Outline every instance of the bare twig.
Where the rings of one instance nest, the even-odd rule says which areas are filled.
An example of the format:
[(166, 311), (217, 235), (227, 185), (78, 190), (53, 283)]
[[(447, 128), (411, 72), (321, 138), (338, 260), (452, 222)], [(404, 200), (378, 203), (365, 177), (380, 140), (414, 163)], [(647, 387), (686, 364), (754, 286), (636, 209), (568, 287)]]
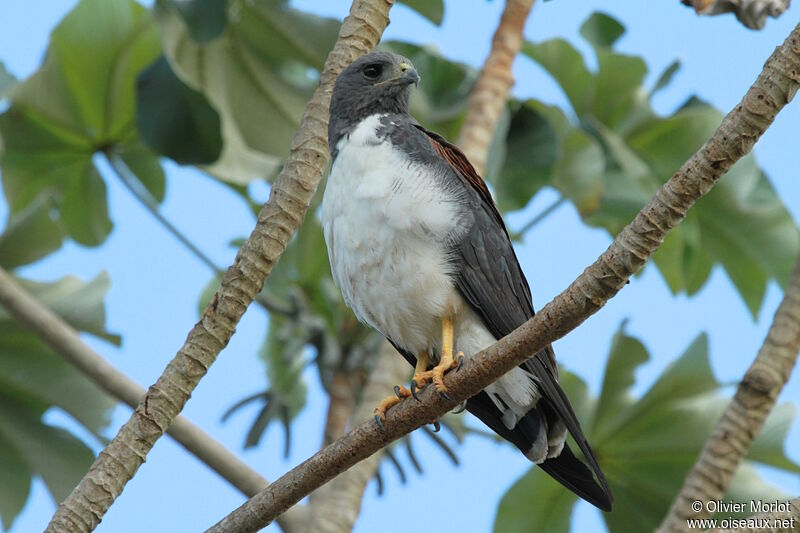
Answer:
[[(368, 482), (375, 474), (381, 459), (380, 454), (376, 454), (352, 468), (326, 485), (313, 492), (309, 499), (310, 520), (308, 531), (319, 533), (336, 533), (351, 530), (360, 512), (362, 496)], [(376, 355), (377, 361), (364, 389), (361, 401), (353, 416), (353, 422), (359, 422), (372, 419), (374, 408), (382, 398), (389, 394), (395, 384), (401, 383), (407, 379), (411, 369), (405, 361), (388, 342), (384, 341)]]
[[(106, 159), (125, 187), (147, 210), (152, 216), (188, 250), (220, 278), (224, 275), (224, 270), (217, 264), (164, 216), (159, 209), (158, 202), (153, 196), (143, 185), (130, 168), (120, 156), (116, 154), (105, 152)], [(255, 298), (256, 302), (269, 312), (293, 317), (298, 311), (294, 307), (282, 302), (262, 291)]]
[(566, 197), (560, 195), (560, 197), (526, 223), (522, 228), (515, 233), (515, 235), (522, 236), (550, 215), (561, 206), (566, 203)]
[(327, 59), (318, 86), (303, 115), (300, 127), (292, 142), (290, 154), (270, 193), (270, 198), (260, 212), (255, 228), (238, 253), (235, 262), (227, 271), (218, 290), (184, 344), (111, 443), (102, 451), (80, 483), (59, 507), (47, 528), (49, 532), (69, 532), (93, 530), (143, 462), (147, 454), (188, 400), (191, 393), (234, 333), (236, 325), (253, 299), (261, 290), (267, 277), (301, 223), (328, 161), (327, 130), (330, 96), (335, 79), (345, 66), (374, 47), (388, 23), (388, 12), (394, 0), (354, 0), (349, 16), (343, 22), (336, 44)]
[(445, 382), (453, 401), (448, 401), (427, 387), (420, 397), (421, 401), (403, 401), (388, 412), (385, 433), (372, 422), (363, 423), (339, 440), (297, 466), (211, 528), (211, 532), (252, 531), (266, 525), (305, 496), (339, 474), (393, 441), (445, 413), (545, 347), (569, 332), (598, 310), (626, 284), (631, 275), (639, 271), (661, 244), (667, 233), (684, 219), (690, 207), (710, 190), (721, 176), (737, 161), (750, 150), (778, 113), (792, 98), (800, 85), (800, 24), (767, 61), (762, 72), (741, 101), (724, 119), (712, 137), (664, 184), (604, 253), (567, 288), (530, 320), (490, 347), (468, 359), (460, 372), (448, 374)]
[(746, 373), (730, 403), (717, 423), (691, 471), (687, 475), (681, 489), (658, 530), (663, 533), (670, 531), (684, 531), (687, 526), (687, 518), (707, 518), (712, 515), (702, 505), (700, 513), (693, 511), (691, 503), (697, 501), (705, 502), (717, 500), (723, 496), (736, 470), (760, 431), (780, 392), (787, 382), (795, 365), (800, 347), (800, 262), (798, 262), (765, 340), (754, 361)]
[(762, 29), (765, 25), (767, 17), (778, 18), (789, 6), (791, 0), (681, 0), (684, 5), (692, 6), (699, 15), (716, 15), (733, 12), (741, 23), (751, 29)]
[(500, 117), (506, 104), (510, 89), (514, 82), (511, 68), (513, 60), (522, 46), (524, 25), (535, 0), (507, 0), (498, 26), (493, 36), (491, 50), (483, 65), (480, 75), (470, 95), (467, 114), (457, 143), (480, 175), (484, 172), (490, 144)]
[[(30, 294), (4, 269), (0, 268), (0, 303), (14, 319), (29, 329), (56, 352), (77, 368), (97, 385), (116, 399), (134, 408), (145, 394), (144, 389), (114, 367), (82, 341), (77, 332), (60, 317)], [(177, 416), (168, 429), (169, 435), (191, 453), (247, 496), (252, 496), (267, 486), (268, 482), (261, 476), (201, 429), (182, 416)], [(288, 513), (278, 520), (285, 533), (302, 531), (299, 513), (294, 513), (291, 518)]]

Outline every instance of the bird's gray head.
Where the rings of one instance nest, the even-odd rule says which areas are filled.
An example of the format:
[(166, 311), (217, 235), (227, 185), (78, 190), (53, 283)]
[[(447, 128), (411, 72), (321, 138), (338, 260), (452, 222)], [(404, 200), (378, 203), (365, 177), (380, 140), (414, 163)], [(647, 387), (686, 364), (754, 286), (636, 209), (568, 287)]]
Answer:
[(390, 52), (381, 51), (369, 53), (357, 59), (341, 72), (334, 85), (330, 108), (329, 143), (333, 154), (335, 145), (342, 136), (366, 117), (379, 113), (408, 113), (410, 86), (418, 84), (420, 78), (409, 59)]

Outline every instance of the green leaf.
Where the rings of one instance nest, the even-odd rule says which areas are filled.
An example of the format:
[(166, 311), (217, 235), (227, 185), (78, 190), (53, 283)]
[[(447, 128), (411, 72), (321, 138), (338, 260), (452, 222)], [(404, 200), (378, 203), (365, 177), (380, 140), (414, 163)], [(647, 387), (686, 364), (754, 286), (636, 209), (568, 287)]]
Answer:
[(538, 103), (531, 101), (521, 106), (512, 116), (507, 133), (505, 150), (506, 154), (505, 161), (494, 184), (499, 208), (504, 211), (519, 209), (525, 206), (528, 202), (541, 188), (547, 184), (555, 166), (558, 150), (558, 140), (555, 130), (546, 117), (537, 110)]
[(62, 247), (63, 231), (57, 222), (51, 218), (50, 212), (53, 207), (54, 203), (51, 197), (45, 193), (38, 197), (19, 212), (9, 216), (9, 221), (0, 237), (0, 266), (6, 269), (10, 269), (33, 262)]
[(576, 114), (580, 116), (586, 111), (592, 99), (593, 76), (588, 70), (579, 52), (563, 39), (552, 39), (539, 44), (524, 42), (522, 49), (523, 53), (541, 65), (557, 82), (568, 98)]
[(219, 116), (202, 94), (185, 85), (172, 71), (166, 57), (162, 56), (140, 73), (137, 83), (137, 124), (140, 134), (148, 146), (160, 154), (168, 157), (181, 164), (210, 164), (218, 159), (222, 150), (222, 142)]
[(638, 367), (649, 360), (649, 355), (645, 347), (639, 340), (629, 336), (625, 333), (625, 329), (627, 321), (623, 321), (613, 338), (603, 380), (601, 392), (594, 411), (592, 435), (604, 435), (608, 433), (608, 427), (616, 418), (621, 410), (632, 403), (632, 398), (630, 392), (635, 380), (635, 372)]
[[(186, 85), (203, 94), (220, 117), (223, 146), (220, 158), (204, 169), (219, 178), (236, 184), (245, 184), (254, 179), (274, 174), (286, 154), (308, 100), (316, 83), (316, 77), (307, 73), (321, 67), (336, 38), (339, 26), (337, 21), (318, 17), (290, 8), (286, 1), (259, 0), (238, 3), (239, 15), (228, 22), (225, 32), (218, 38), (205, 44), (197, 43), (192, 37), (183, 19), (175, 9), (158, 4), (155, 11), (162, 33), (165, 54), (174, 72)], [(174, 140), (185, 147), (192, 143), (184, 139)]]
[(33, 474), (23, 458), (10, 442), (0, 434), (0, 470), (3, 474), (3, 483), (0, 483), (0, 516), (4, 532), (12, 527), (14, 520), (22, 510), (28, 497), (31, 483), (31, 478)]
[(444, 14), (444, 4), (443, 0), (399, 0), (400, 3), (404, 4), (432, 22), (437, 25), (441, 25)]
[(566, 532), (570, 530), (572, 512), (577, 496), (559, 484), (539, 468), (530, 468), (503, 496), (499, 505), (493, 528), (498, 533), (514, 532), (525, 533), (536, 531)]
[(180, 13), (189, 29), (194, 40), (200, 43), (205, 43), (219, 36), (224, 30), (227, 22), (226, 17), (227, 0), (170, 0), (170, 4)]
[[(3, 481), (0, 485), (0, 514), (5, 528), (9, 526), (24, 504), (30, 489), (30, 479), (34, 474), (42, 477), (54, 499), (59, 502), (70, 492), (92, 462), (93, 454), (87, 446), (66, 431), (44, 424), (41, 417), (51, 408), (57, 408), (67, 413), (87, 430), (99, 438), (110, 421), (110, 409), (116, 402), (34, 334), (11, 318), (5, 309), (0, 308), (0, 469)], [(38, 283), (17, 279), (19, 283), (36, 298), (76, 328), (113, 340), (119, 338), (105, 332), (103, 298), (108, 289), (108, 277), (103, 274), (87, 284), (67, 277), (55, 283)]]
[[(666, 369), (641, 399), (636, 400), (629, 394), (636, 368), (650, 358), (640, 341), (624, 333), (624, 322), (614, 339), (600, 396), (595, 400), (587, 396), (585, 384), (565, 371), (561, 373), (564, 388), (580, 409), (582, 426), (608, 480), (615, 499), (615, 511), (603, 515), (610, 532), (644, 531), (653, 530), (660, 522), (729, 400), (719, 395), (720, 386), (710, 370), (706, 335), (700, 335), (675, 362)], [(775, 488), (763, 482), (752, 467), (754, 459), (794, 473), (800, 468), (784, 455), (783, 446), (794, 410), (782, 405), (768, 419), (762, 436), (754, 443), (750, 456), (741, 467), (727, 496), (738, 501), (783, 499)], [(539, 507), (536, 494), (545, 494), (544, 499), (551, 498), (545, 475), (535, 467), (508, 491), (501, 502), (495, 530), (505, 530), (497, 525), (513, 527), (513, 521), (532, 525), (525, 530), (564, 530), (565, 520), (569, 520), (570, 511), (556, 502)], [(569, 491), (551, 481), (556, 495), (574, 499)]]
[[(720, 181), (707, 197), (700, 200), (688, 219), (681, 227), (683, 234), (692, 238), (686, 241), (685, 248), (675, 252), (684, 256), (681, 260), (686, 268), (680, 287), (697, 290), (700, 280), (707, 278), (711, 261), (721, 263), (753, 315), (757, 316), (769, 279), (775, 279), (783, 285), (787, 283), (800, 247), (800, 234), (795, 223), (766, 177), (756, 164), (752, 154), (741, 159)], [(678, 112), (673, 117), (646, 122), (631, 133), (627, 142), (647, 164), (659, 182), (666, 180), (713, 132), (721, 119), (720, 113), (701, 102)]]
[(0, 100), (2, 100), (6, 95), (17, 83), (16, 79), (6, 68), (2, 61), (0, 61)]
[[(53, 310), (71, 325), (77, 329), (91, 333), (119, 345), (119, 336), (108, 333), (105, 329), (105, 312), (103, 304), (103, 300), (110, 287), (110, 280), (107, 273), (103, 272), (87, 284), (72, 276), (65, 277), (58, 281), (50, 283), (44, 283), (21, 279), (17, 280), (26, 290), (32, 294), (42, 303)], [(0, 308), (0, 320), (6, 319), (9, 315), (4, 309)]]
[(612, 17), (600, 12), (595, 12), (580, 26), (580, 34), (588, 41), (595, 46), (602, 47), (612, 47), (617, 40), (624, 34), (625, 28), (622, 24)]
[[(598, 73), (592, 74), (587, 71), (578, 53), (564, 41), (549, 41), (536, 45), (526, 44), (526, 52), (548, 70), (567, 94), (580, 120), (575, 126), (564, 116), (542, 107), (559, 135), (560, 156), (551, 173), (540, 178), (526, 193), (530, 196), (546, 185), (554, 186), (575, 204), (587, 224), (604, 227), (614, 236), (629, 222), (658, 189), (711, 135), (721, 120), (721, 114), (700, 100), (693, 99), (671, 116), (664, 118), (655, 115), (647, 100), (642, 85), (647, 69), (640, 58), (617, 54), (607, 47), (597, 47)], [(721, 264), (753, 315), (757, 315), (769, 281), (774, 278), (782, 284), (787, 282), (800, 247), (800, 234), (795, 223), (771, 185), (750, 155), (735, 165), (707, 197), (699, 201), (681, 226), (672, 231), (654, 257), (654, 261), (673, 293), (696, 294), (707, 280), (714, 265)], [(506, 165), (525, 164), (524, 153), (506, 152)], [(664, 74), (660, 83), (666, 83), (677, 65)], [(511, 181), (505, 188), (518, 187), (518, 181)]]
[(585, 114), (590, 114), (593, 118), (612, 128), (616, 128), (639, 120), (640, 115), (646, 116), (650, 114), (643, 86), (643, 82), (648, 70), (643, 58), (619, 54), (607, 49), (596, 49), (598, 65), (598, 71), (594, 78), (590, 108), (580, 117), (585, 120)]
[(116, 147), (114, 153), (120, 157), (138, 180), (150, 193), (158, 202), (163, 201), (166, 190), (166, 179), (164, 171), (159, 161), (152, 151), (141, 142), (137, 140), (133, 142), (123, 144)]
[(649, 94), (650, 99), (658, 92), (670, 84), (675, 75), (680, 68), (680, 60), (675, 60), (662, 72)]
[(137, 73), (158, 55), (159, 37), (148, 11), (133, 0), (83, 0), (62, 21), (53, 32), (46, 56), (41, 68), (12, 92), (9, 109), (0, 116), (0, 131), (4, 144), (0, 165), (3, 175), (3, 187), (12, 213), (18, 213), (43, 192), (52, 194), (65, 229), (72, 238), (85, 245), (97, 245), (103, 241), (111, 229), (104, 185), (92, 159), (95, 152), (112, 149), (116, 144), (133, 142), (136, 135), (134, 124), (134, 80)]
[(561, 153), (552, 177), (551, 184), (574, 203), (579, 212), (583, 215), (593, 212), (600, 206), (604, 186), (603, 175), (605, 168), (605, 163), (602, 150), (599, 144), (590, 136), (578, 129), (573, 129), (564, 139), (561, 145)]
[(8, 443), (31, 471), (37, 475), (41, 476), (54, 500), (59, 502), (66, 498), (88, 469), (94, 459), (92, 451), (84, 444), (65, 430), (42, 424), (38, 412), (18, 406), (13, 398), (4, 393), (0, 393), (0, 438)]

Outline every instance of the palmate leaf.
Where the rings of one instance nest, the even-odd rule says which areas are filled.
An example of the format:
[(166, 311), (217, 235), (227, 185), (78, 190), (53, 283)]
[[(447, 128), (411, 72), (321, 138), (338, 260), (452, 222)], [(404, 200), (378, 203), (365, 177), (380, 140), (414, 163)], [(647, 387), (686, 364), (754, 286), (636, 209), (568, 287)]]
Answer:
[(105, 239), (111, 228), (106, 199), (105, 185), (91, 158), (98, 151), (116, 149), (127, 151), (130, 158), (151, 172), (143, 180), (157, 197), (163, 195), (164, 176), (153, 155), (139, 145), (134, 122), (134, 80), (137, 73), (158, 55), (159, 45), (157, 30), (147, 10), (132, 0), (83, 0), (61, 22), (53, 32), (42, 67), (28, 79), (14, 87), (8, 95), (10, 106), (0, 117), (3, 151), (0, 155), (4, 191), (12, 213), (20, 212), (44, 192), (51, 194), (67, 235), (84, 245), (97, 245)]
[[(585, 384), (572, 374), (563, 371), (561, 379), (569, 395), (575, 394), (576, 411), (609, 482), (616, 501), (614, 511), (602, 514), (610, 531), (652, 531), (663, 517), (716, 422), (729, 400), (719, 394), (720, 385), (715, 379), (709, 366), (707, 339), (702, 334), (690, 345), (681, 357), (668, 367), (644, 395), (637, 400), (630, 393), (636, 369), (650, 358), (641, 342), (625, 333), (623, 324), (613, 341), (600, 396), (596, 399), (587, 398)], [(508, 490), (500, 504), (495, 524), (495, 531), (567, 530), (576, 497), (534, 466)], [(724, 498), (740, 501), (782, 499), (785, 495), (761, 479), (753, 467), (757, 464), (766, 464), (793, 472), (800, 472), (800, 467), (786, 457), (782, 447), (795, 409), (783, 404), (774, 409)]]
[(3, 62), (0, 60), (0, 102), (8, 92), (17, 82), (16, 78), (7, 70)]
[[(528, 155), (523, 151), (508, 150), (505, 163), (497, 181), (499, 192), (514, 190), (513, 202), (501, 202), (501, 206), (514, 209), (525, 205), (545, 184), (556, 188), (575, 204), (587, 224), (604, 227), (615, 236), (676, 170), (710, 137), (723, 116), (709, 105), (693, 98), (669, 117), (656, 116), (648, 97), (668, 84), (677, 70), (677, 62), (667, 68), (649, 94), (642, 85), (647, 69), (641, 58), (616, 53), (611, 47), (625, 29), (607, 15), (595, 14), (583, 25), (580, 33), (592, 43), (598, 65), (596, 73), (588, 70), (579, 52), (564, 40), (550, 40), (539, 44), (525, 43), (523, 52), (542, 66), (560, 84), (578, 120), (574, 124), (557, 110), (539, 105), (540, 111), (558, 133), (558, 158), (547, 179), (534, 172), (523, 185), (516, 184), (515, 166)], [(738, 162), (709, 194), (699, 202), (682, 225), (671, 232), (653, 260), (672, 292), (696, 293), (707, 280), (714, 265), (722, 265), (754, 317), (758, 312), (770, 279), (785, 285), (800, 249), (800, 233), (787, 210), (751, 154)], [(507, 143), (512, 146), (523, 137), (510, 128)], [(577, 181), (565, 179), (563, 169), (576, 168), (570, 173)]]
[[(27, 499), (32, 475), (41, 476), (55, 501), (61, 501), (80, 479), (93, 460), (93, 453), (81, 440), (64, 430), (44, 423), (42, 417), (48, 409), (54, 407), (62, 410), (99, 438), (109, 421), (110, 409), (115, 402), (93, 383), (45, 344), (35, 335), (15, 322), (4, 309), (0, 308), (0, 417), (0, 469), (3, 481), (0, 485), (0, 516), (7, 530)], [(68, 277), (54, 283), (40, 283), (17, 279), (27, 291), (77, 329), (117, 342), (120, 338), (105, 332), (103, 298), (109, 287), (108, 275), (102, 274), (87, 284)]]
[[(219, 178), (237, 184), (245, 184), (254, 179), (273, 175), (285, 156), (316, 81), (314, 71), (320, 70), (335, 41), (339, 26), (339, 21), (319, 17), (291, 8), (286, 0), (257, 0), (253, 2), (231, 2), (228, 9), (235, 10), (236, 16), (229, 17), (222, 33), (212, 40), (202, 43), (197, 41), (181, 12), (169, 2), (158, 3), (155, 11), (162, 35), (166, 56), (174, 73), (188, 86), (202, 94), (218, 115), (221, 122), (222, 152), (214, 162), (202, 168)], [(147, 120), (156, 121), (165, 136), (185, 136), (185, 132), (151, 115)], [(168, 95), (167, 105), (182, 105), (179, 92)], [(198, 106), (191, 112), (203, 111), (204, 106)], [(208, 2), (213, 10), (218, 12), (214, 2)], [(181, 139), (183, 146), (190, 143)]]
[(399, 3), (404, 4), (426, 18), (431, 22), (437, 25), (441, 25), (444, 14), (444, 0), (399, 0)]

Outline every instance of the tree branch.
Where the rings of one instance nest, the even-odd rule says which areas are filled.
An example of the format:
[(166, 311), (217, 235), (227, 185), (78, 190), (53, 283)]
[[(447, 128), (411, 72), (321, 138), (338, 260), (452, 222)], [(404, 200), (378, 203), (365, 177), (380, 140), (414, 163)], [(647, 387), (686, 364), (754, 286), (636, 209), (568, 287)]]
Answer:
[[(312, 493), (309, 498), (310, 520), (308, 531), (319, 533), (335, 533), (351, 530), (359, 514), (363, 493), (369, 480), (375, 475), (381, 459), (380, 454), (375, 454)], [(376, 357), (377, 363), (369, 378), (360, 403), (353, 415), (352, 420), (356, 422), (373, 419), (374, 406), (391, 391), (393, 386), (408, 379), (410, 368), (406, 362), (387, 341), (383, 341)]]
[[(114, 367), (82, 341), (78, 333), (67, 323), (18, 284), (8, 272), (0, 267), (0, 303), (14, 319), (29, 329), (56, 352), (82, 372), (97, 385), (116, 399), (134, 408), (145, 394), (145, 390)], [(182, 416), (177, 416), (166, 432), (178, 443), (248, 497), (254, 495), (269, 485), (266, 480), (204, 431)], [(301, 525), (304, 513), (288, 513), (277, 520), (286, 533), (303, 531)]]
[(797, 532), (800, 528), (800, 498), (796, 498), (785, 503), (787, 508), (772, 512), (759, 513), (743, 520), (747, 525), (734, 529), (715, 529), (714, 531), (720, 533), (730, 533), (734, 532), (741, 533), (786, 533)]
[(236, 325), (253, 299), (261, 290), (267, 277), (301, 223), (328, 161), (327, 130), (330, 97), (334, 81), (345, 66), (374, 47), (388, 23), (388, 12), (394, 0), (354, 0), (349, 16), (343, 22), (336, 44), (327, 59), (318, 86), (303, 115), (300, 127), (292, 142), (290, 154), (270, 193), (270, 198), (259, 214), (255, 228), (238, 253), (234, 263), (227, 271), (218, 290), (184, 344), (111, 443), (102, 451), (79, 484), (59, 507), (47, 528), (48, 532), (84, 532), (93, 530), (143, 462), (147, 454), (188, 400), (191, 393), (234, 333)]
[(682, 531), (686, 529), (687, 519), (696, 518), (708, 518), (712, 515), (702, 505), (700, 513), (692, 511), (692, 502), (699, 501), (704, 502), (718, 500), (723, 496), (736, 470), (760, 431), (779, 394), (789, 379), (800, 349), (800, 265), (799, 261), (778, 308), (766, 338), (754, 361), (746, 373), (730, 403), (717, 423), (658, 530), (662, 533), (670, 531)]
[(750, 150), (778, 113), (792, 98), (800, 85), (800, 24), (767, 61), (762, 72), (741, 101), (724, 119), (714, 134), (659, 190), (628, 226), (623, 229), (608, 249), (567, 288), (530, 320), (490, 347), (467, 360), (460, 372), (448, 374), (445, 380), (452, 401), (447, 401), (429, 387), (421, 393), (420, 402), (403, 401), (388, 412), (385, 433), (372, 422), (363, 423), (342, 438), (297, 466), (211, 528), (210, 532), (253, 531), (266, 525), (305, 496), (339, 474), (398, 438), (443, 415), (551, 343), (567, 334), (600, 308), (623, 287), (634, 273), (639, 271), (661, 244), (667, 233), (684, 219), (690, 207), (710, 190), (720, 177), (737, 161)]
[(491, 50), (484, 63), (481, 72), (469, 98), (467, 115), (461, 130), (457, 143), (480, 175), (484, 172), (490, 144), (514, 81), (512, 73), (512, 62), (522, 46), (524, 25), (535, 0), (507, 0), (498, 26), (493, 36)]
[(732, 12), (743, 25), (751, 29), (762, 29), (765, 25), (767, 17), (778, 18), (789, 6), (791, 0), (681, 0), (683, 4), (694, 8), (698, 15), (717, 15)]

